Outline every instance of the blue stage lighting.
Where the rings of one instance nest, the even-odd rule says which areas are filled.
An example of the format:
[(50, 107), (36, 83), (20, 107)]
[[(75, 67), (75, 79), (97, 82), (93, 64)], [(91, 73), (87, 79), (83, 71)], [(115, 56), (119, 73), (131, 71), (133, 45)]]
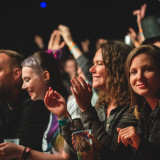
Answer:
[(47, 4), (46, 2), (41, 2), (40, 6), (42, 7), (40, 8), (44, 8), (48, 5)]

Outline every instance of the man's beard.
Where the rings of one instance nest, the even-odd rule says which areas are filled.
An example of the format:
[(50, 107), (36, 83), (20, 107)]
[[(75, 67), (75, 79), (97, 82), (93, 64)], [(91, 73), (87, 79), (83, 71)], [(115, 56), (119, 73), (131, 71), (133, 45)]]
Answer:
[(7, 103), (9, 101), (11, 93), (11, 91), (8, 87), (0, 86), (0, 104)]

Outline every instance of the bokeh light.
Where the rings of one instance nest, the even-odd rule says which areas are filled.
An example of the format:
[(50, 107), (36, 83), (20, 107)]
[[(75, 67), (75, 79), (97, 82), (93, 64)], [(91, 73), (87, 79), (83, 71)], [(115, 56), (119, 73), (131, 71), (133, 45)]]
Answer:
[(46, 2), (41, 2), (40, 4), (41, 8), (46, 8), (47, 4)]

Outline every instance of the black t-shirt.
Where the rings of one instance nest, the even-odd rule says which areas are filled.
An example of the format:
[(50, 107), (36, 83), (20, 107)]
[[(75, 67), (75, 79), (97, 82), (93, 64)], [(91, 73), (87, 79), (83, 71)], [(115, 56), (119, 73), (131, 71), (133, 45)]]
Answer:
[(18, 101), (15, 106), (16, 106), (14, 110), (10, 110), (7, 104), (0, 105), (0, 139), (2, 143), (4, 139), (19, 139), (19, 144), (29, 147), (38, 151), (42, 151), (42, 140), (44, 132), (45, 131), (48, 124), (49, 118), (49, 113), (50, 113), (45, 106), (43, 101), (32, 101), (29, 96), (29, 95), (22, 91)]

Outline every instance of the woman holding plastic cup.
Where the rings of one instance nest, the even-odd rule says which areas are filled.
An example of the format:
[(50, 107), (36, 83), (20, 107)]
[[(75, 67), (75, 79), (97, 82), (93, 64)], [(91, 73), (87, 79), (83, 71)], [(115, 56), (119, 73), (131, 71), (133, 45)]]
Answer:
[[(100, 48), (97, 51), (93, 60), (93, 65), (90, 69), (93, 79), (92, 87), (97, 89), (99, 93), (99, 98), (97, 103), (95, 107), (91, 107), (92, 88), (81, 78), (77, 79), (75, 76), (71, 81), (72, 85), (71, 90), (74, 95), (76, 99), (77, 103), (81, 109), (81, 120), (85, 129), (91, 129), (93, 135), (88, 136), (93, 139), (93, 149), (95, 154), (100, 154), (101, 157), (106, 158), (106, 157), (114, 159), (118, 158), (127, 159), (133, 154), (131, 148), (129, 147), (126, 148), (122, 143), (120, 145), (117, 141), (118, 136), (117, 127), (125, 127), (131, 125), (136, 126), (137, 122), (136, 118), (133, 116), (132, 111), (130, 112), (128, 111), (130, 102), (130, 97), (128, 91), (127, 79), (125, 75), (125, 71), (124, 66), (126, 58), (131, 48), (122, 42), (120, 41), (108, 41), (108, 43), (102, 44)], [(47, 106), (54, 107), (49, 102), (53, 95), (48, 92), (46, 99), (48, 102)], [(97, 112), (101, 116), (97, 117)]]

